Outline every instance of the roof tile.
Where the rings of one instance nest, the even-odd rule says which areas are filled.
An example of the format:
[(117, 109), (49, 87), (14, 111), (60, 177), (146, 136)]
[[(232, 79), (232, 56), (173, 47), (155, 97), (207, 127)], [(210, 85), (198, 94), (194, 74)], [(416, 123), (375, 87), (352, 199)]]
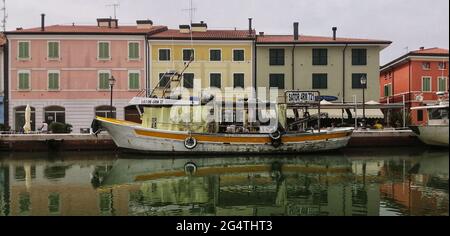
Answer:
[[(192, 32), (192, 39), (202, 40), (203, 39), (214, 39), (235, 40), (242, 39), (240, 40), (247, 39), (254, 39), (255, 31), (252, 31), (251, 35), (248, 34), (248, 30), (209, 30), (209, 29), (205, 32)], [(177, 29), (170, 29), (165, 31), (154, 34), (149, 39), (179, 39), (177, 40), (186, 39), (191, 39), (191, 33), (182, 33)]]
[(91, 26), (69, 25), (52, 25), (45, 27), (45, 31), (41, 31), (41, 27), (11, 31), (6, 33), (13, 34), (20, 34), (37, 33), (41, 34), (52, 33), (65, 33), (82, 34), (86, 33), (91, 34), (95, 33), (106, 34), (139, 34), (154, 33), (168, 28), (165, 26), (154, 26), (150, 29), (138, 29), (137, 26), (120, 26), (116, 28), (112, 27), (112, 28), (105, 27)]
[(416, 54), (449, 54), (449, 50), (447, 49), (439, 48), (435, 47), (433, 48), (423, 49), (412, 51), (411, 52), (411, 53)]
[(293, 42), (302, 43), (371, 43), (390, 44), (390, 41), (381, 40), (367, 39), (345, 38), (338, 38), (337, 37), (335, 41), (332, 37), (312, 36), (304, 35), (300, 35), (298, 41), (295, 41), (293, 35), (265, 35), (257, 37), (257, 42), (262, 44), (267, 43), (267, 44), (286, 43), (295, 43)]

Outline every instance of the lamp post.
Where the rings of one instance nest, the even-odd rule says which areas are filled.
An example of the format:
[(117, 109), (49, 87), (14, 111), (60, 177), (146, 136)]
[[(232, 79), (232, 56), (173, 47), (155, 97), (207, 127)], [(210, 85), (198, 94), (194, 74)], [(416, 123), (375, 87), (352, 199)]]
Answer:
[(110, 89), (110, 115), (111, 117), (109, 118), (114, 118), (112, 117), (113, 111), (113, 87), (115, 83), (116, 79), (115, 80), (114, 76), (110, 76), (112, 77), (107, 81), (109, 81)]
[(367, 83), (367, 79), (365, 75), (363, 75), (360, 80), (361, 85), (363, 90), (363, 124), (365, 128), (366, 125), (365, 108), (365, 91)]

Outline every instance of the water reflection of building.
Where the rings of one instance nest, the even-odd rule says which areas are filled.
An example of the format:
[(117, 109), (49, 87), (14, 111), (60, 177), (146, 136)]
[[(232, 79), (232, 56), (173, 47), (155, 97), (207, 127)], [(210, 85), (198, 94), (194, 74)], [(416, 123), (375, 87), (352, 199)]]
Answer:
[[(448, 209), (448, 168), (446, 173), (431, 167), (426, 161), (443, 164), (440, 157), (436, 159), (366, 158), (289, 158), (229, 158), (190, 160), (198, 164), (198, 170), (191, 176), (186, 173), (182, 165), (189, 160), (168, 159), (156, 160), (98, 160), (38, 161), (0, 160), (0, 215), (215, 215), (344, 215), (381, 215), (387, 207), (399, 209), (399, 214), (448, 214), (428, 208)], [(99, 173), (99, 184), (93, 184), (91, 177), (93, 173)], [(278, 168), (273, 164), (278, 163)]]
[(381, 173), (391, 180), (379, 186), (381, 194), (386, 201), (387, 207), (394, 205), (404, 214), (417, 216), (428, 215), (431, 209), (433, 215), (448, 215), (449, 200), (448, 195), (449, 191), (448, 166), (448, 158), (438, 158), (431, 156), (413, 165), (404, 161), (392, 161), (386, 162), (382, 169)]

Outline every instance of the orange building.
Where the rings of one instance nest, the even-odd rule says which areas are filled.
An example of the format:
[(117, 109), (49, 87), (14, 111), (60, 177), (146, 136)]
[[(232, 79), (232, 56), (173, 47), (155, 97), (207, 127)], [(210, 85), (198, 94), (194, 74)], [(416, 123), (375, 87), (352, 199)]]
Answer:
[[(418, 50), (410, 52), (384, 65), (380, 69), (380, 103), (402, 103), (404, 97), (407, 109), (408, 108), (435, 103), (438, 98), (435, 92), (448, 92), (449, 88), (448, 82), (449, 70), (448, 72), (449, 49), (433, 48), (426, 49), (422, 47)], [(414, 124), (425, 122), (426, 118), (422, 111), (411, 112), (411, 122)]]

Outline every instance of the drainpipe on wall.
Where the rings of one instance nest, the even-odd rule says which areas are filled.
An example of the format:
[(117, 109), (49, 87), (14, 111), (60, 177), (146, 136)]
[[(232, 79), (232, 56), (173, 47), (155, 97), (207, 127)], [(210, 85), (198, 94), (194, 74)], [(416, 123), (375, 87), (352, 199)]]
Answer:
[(253, 61), (254, 65), (253, 68), (254, 71), (253, 75), (254, 93), (255, 98), (259, 97), (257, 95), (257, 47), (256, 45), (257, 41), (257, 37), (256, 34), (253, 43)]
[(395, 101), (395, 97), (394, 93), (395, 89), (394, 91), (395, 85), (394, 87), (395, 83), (395, 70), (392, 70), (392, 87), (391, 96), (392, 96), (394, 101)]
[(4, 60), (3, 60), (4, 80), (4, 89), (3, 87), (4, 93), (3, 103), (4, 109), (4, 123), (5, 127), (9, 127), (9, 92), (10, 94), (9, 85), (9, 41), (6, 37), (6, 42), (3, 47), (3, 56)]
[(149, 82), (150, 74), (150, 66), (149, 49), (148, 37), (146, 35), (145, 40), (145, 56), (146, 54), (145, 69), (146, 74), (145, 83), (145, 89), (146, 89), (145, 94), (146, 96), (150, 95), (147, 93), (151, 90), (149, 90), (150, 86), (150, 80)]
[(295, 90), (295, 49), (296, 45), (294, 44), (293, 43), (292, 52), (292, 89)]
[(292, 48), (292, 66), (291, 64), (292, 70), (292, 89), (295, 89), (295, 45), (296, 47), (295, 43), (298, 41), (299, 37), (299, 24), (298, 22), (294, 22), (293, 25), (294, 40)]
[(344, 46), (342, 57), (343, 55), (343, 75), (342, 80), (343, 78), (342, 83), (342, 103), (346, 102), (345, 101), (345, 77), (346, 79), (345, 72), (346, 74), (345, 70), (346, 68), (345, 63), (346, 63), (345, 56), (346, 50), (348, 46), (348, 44), (345, 44), (345, 48)]
[(409, 89), (408, 98), (410, 108), (411, 106), (411, 59), (409, 62), (408, 68), (409, 67), (408, 79), (409, 81)]

